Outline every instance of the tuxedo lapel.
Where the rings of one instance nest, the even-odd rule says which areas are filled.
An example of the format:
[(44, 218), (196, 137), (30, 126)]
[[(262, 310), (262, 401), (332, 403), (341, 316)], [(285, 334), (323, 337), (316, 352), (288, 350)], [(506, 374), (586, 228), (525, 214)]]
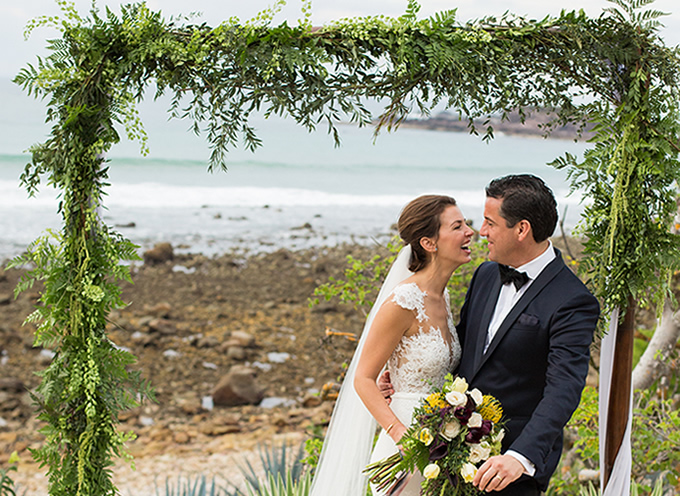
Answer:
[(479, 327), (479, 331), (476, 336), (475, 350), (474, 371), (476, 373), (480, 366), (484, 353), (484, 349), (489, 327), (501, 289), (500, 277), (498, 275), (491, 286), (482, 314)]
[[(484, 341), (488, 332), (489, 323), (491, 316), (484, 316), (485, 327), (481, 328), (479, 334), (484, 336), (482, 341), (481, 348), (477, 350), (479, 354), (475, 361), (474, 376), (489, 358), (504, 336), (509, 330), (519, 316), (541, 291), (565, 266), (558, 250), (556, 250), (557, 257), (548, 264), (526, 291), (504, 319), (485, 353), (483, 351), (484, 345)], [(493, 314), (495, 303), (498, 297), (495, 297), (494, 304), (490, 310), (490, 314)]]

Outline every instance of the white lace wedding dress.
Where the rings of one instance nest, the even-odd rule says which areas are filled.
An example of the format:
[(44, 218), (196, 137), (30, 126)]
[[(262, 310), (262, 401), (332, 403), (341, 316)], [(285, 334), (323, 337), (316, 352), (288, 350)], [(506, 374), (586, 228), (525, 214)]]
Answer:
[[(421, 399), (427, 396), (433, 388), (442, 386), (446, 374), (453, 371), (460, 361), (461, 349), (450, 310), (448, 291), (444, 290), (447, 307), (447, 329), (443, 330), (432, 325), (428, 316), (426, 301), (427, 292), (422, 292), (416, 283), (405, 283), (397, 286), (388, 299), (402, 307), (414, 312), (419, 323), (419, 331), (415, 334), (403, 337), (389, 359), (387, 365), (395, 392), (390, 406), (401, 422), (406, 426), (410, 425), (414, 408), (419, 405)], [(371, 455), (371, 463), (392, 455), (398, 448), (389, 436), (382, 430)], [(423, 479), (421, 474), (415, 474), (400, 495), (405, 496), (418, 496), (420, 492), (420, 484)], [(375, 487), (371, 487), (374, 496), (382, 495)]]

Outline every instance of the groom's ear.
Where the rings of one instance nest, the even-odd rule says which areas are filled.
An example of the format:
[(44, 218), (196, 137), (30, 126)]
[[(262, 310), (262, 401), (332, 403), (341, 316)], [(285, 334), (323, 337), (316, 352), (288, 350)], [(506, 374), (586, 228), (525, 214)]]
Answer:
[(528, 236), (532, 236), (532, 229), (531, 225), (529, 221), (524, 219), (517, 223), (515, 227), (518, 238), (520, 242), (524, 241)]

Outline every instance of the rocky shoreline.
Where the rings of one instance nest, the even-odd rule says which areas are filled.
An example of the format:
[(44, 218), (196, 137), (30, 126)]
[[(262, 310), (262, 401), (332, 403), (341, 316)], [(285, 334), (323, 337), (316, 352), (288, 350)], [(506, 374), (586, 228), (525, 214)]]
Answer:
[[(133, 266), (134, 284), (123, 284), (123, 299), (130, 305), (112, 314), (108, 334), (117, 345), (130, 349), (138, 358), (137, 366), (156, 389), (157, 403), (147, 403), (120, 416), (122, 430), (135, 432), (138, 438), (128, 444), (138, 469), (132, 473), (126, 463), (117, 463), (114, 478), (125, 495), (153, 494), (150, 483), (194, 470), (207, 475), (240, 477), (234, 460), (227, 461), (228, 456), (258, 458), (256, 447), (264, 441), (302, 443), (312, 425), (323, 425), (329, 418), (333, 402), (322, 400), (324, 384), (336, 382), (353, 351), (354, 342), (346, 338), (326, 335), (326, 328), (360, 333), (364, 318), (354, 307), (328, 302), (310, 308), (309, 301), (315, 288), (332, 276), (341, 277), (349, 254), (364, 259), (381, 248), (352, 245), (296, 252), (285, 251), (249, 256), (226, 254), (212, 259), (201, 255), (173, 255), (171, 250)], [(32, 348), (33, 325), (22, 323), (37, 302), (39, 287), (13, 298), (12, 292), (22, 271), (6, 270), (0, 273), (0, 466), (5, 466), (12, 451), (18, 451), (21, 461), (13, 478), (32, 494), (45, 494), (45, 476), (32, 461), (29, 450), (42, 442), (28, 392), (39, 383), (34, 373), (50, 362), (51, 351)]]

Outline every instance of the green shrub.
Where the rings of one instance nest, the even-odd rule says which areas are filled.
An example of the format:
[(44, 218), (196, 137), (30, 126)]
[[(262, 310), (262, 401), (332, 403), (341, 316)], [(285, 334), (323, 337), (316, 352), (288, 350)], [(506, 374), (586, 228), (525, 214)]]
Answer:
[[(659, 484), (677, 488), (680, 478), (680, 416), (674, 407), (672, 399), (658, 398), (655, 387), (648, 390), (637, 392), (633, 412), (633, 419), (631, 443), (632, 455), (632, 482), (636, 489), (650, 491)], [(586, 387), (582, 395), (581, 403), (567, 427), (575, 438), (573, 448), (578, 457), (571, 466), (565, 466), (564, 457), (560, 468), (551, 481), (550, 495), (572, 495), (585, 488), (578, 481), (577, 473), (583, 468), (597, 469), (599, 465), (599, 431), (598, 391), (592, 387)]]

